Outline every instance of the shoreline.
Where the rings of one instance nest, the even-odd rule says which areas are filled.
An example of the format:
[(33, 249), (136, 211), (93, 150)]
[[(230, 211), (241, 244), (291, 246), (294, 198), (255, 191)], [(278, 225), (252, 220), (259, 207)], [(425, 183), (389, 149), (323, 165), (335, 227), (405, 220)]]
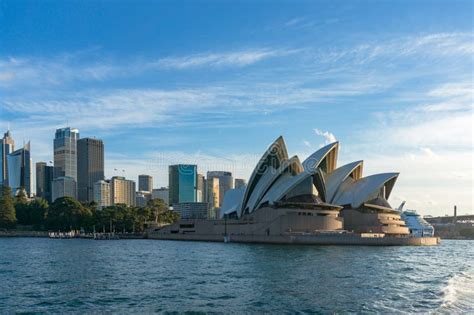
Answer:
[[(45, 231), (0, 231), (0, 238), (49, 238), (49, 232)], [(120, 240), (125, 239), (142, 239), (161, 240), (165, 240), (165, 238), (157, 237), (151, 237), (146, 232), (141, 235), (129, 233), (130, 234), (115, 233), (119, 238)], [(474, 239), (470, 238), (463, 238), (456, 237), (452, 238), (440, 238), (440, 240), (458, 240), (473, 241)], [(189, 239), (168, 238), (168, 240), (194, 241)], [(76, 238), (90, 239), (90, 237), (78, 237)], [(212, 240), (212, 242), (221, 242), (221, 240)], [(207, 241), (203, 239), (197, 241)]]

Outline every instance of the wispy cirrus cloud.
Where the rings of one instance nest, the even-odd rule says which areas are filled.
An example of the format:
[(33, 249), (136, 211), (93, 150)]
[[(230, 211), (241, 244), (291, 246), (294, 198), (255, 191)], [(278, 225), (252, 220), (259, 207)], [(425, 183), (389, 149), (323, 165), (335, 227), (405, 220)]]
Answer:
[(406, 62), (412, 58), (419, 60), (425, 58), (430, 61), (434, 58), (470, 56), (474, 53), (474, 33), (468, 32), (454, 32), (452, 33), (440, 33), (424, 34), (386, 39), (381, 41), (360, 43), (350, 46), (342, 48), (338, 47), (328, 50), (320, 50), (316, 52), (315, 56), (320, 62), (329, 63), (350, 63), (355, 66), (358, 65), (365, 65), (372, 62), (382, 61), (391, 65), (401, 61)]
[(197, 69), (204, 67), (210, 69), (240, 67), (249, 66), (268, 59), (282, 57), (297, 53), (299, 49), (284, 49), (257, 48), (244, 50), (224, 52), (210, 52), (177, 57), (166, 57), (155, 59), (116, 60), (102, 56), (94, 56), (93, 61), (84, 57), (84, 53), (78, 54), (63, 54), (49, 58), (40, 58), (32, 56), (24, 57), (7, 57), (0, 60), (0, 86), (8, 88), (27, 85), (34, 86), (56, 86), (63, 85), (73, 82), (105, 81), (117, 78), (136, 77), (144, 74), (149, 71), (158, 70), (174, 70)]
[(286, 56), (298, 52), (298, 50), (278, 49), (252, 49), (233, 52), (215, 53), (206, 53), (177, 57), (168, 57), (160, 59), (149, 64), (152, 66), (168, 69), (177, 69), (179, 70), (191, 68), (205, 67), (241, 67), (250, 65), (267, 59)]
[[(142, 76), (158, 70), (176, 71), (191, 70), (229, 69), (247, 67), (270, 59), (279, 59), (279, 64), (291, 70), (287, 75), (293, 76), (297, 73), (301, 73), (300, 77), (307, 76), (304, 80), (311, 79), (307, 74), (318, 77), (322, 74), (329, 78), (333, 78), (361, 71), (366, 75), (368, 65), (379, 71), (412, 61), (419, 61), (415, 66), (419, 68), (425, 64), (432, 65), (433, 61), (441, 62), (442, 58), (455, 58), (470, 57), (474, 52), (474, 33), (435, 33), (422, 35), (388, 39), (384, 41), (360, 43), (345, 47), (319, 48), (310, 46), (293, 48), (253, 48), (230, 51), (218, 51), (179, 56), (166, 56), (158, 58), (137, 58), (129, 60), (119, 60), (103, 55), (96, 49), (90, 57), (88, 51), (77, 53), (66, 53), (51, 57), (16, 56), (0, 58), (0, 86), (9, 89), (32, 87), (61, 86), (76, 83), (111, 81), (118, 78), (133, 78)], [(297, 18), (293, 23), (297, 22), (301, 18)], [(385, 78), (384, 82), (391, 78)]]
[(34, 119), (53, 124), (66, 121), (74, 121), (77, 127), (102, 128), (119, 128), (131, 124), (151, 125), (166, 122), (170, 127), (189, 123), (190, 118), (204, 114), (213, 116), (213, 125), (219, 125), (220, 119), (229, 123), (229, 116), (238, 113), (248, 115), (252, 114), (259, 117), (272, 112), (314, 106), (323, 101), (330, 102), (342, 97), (354, 96), (379, 91), (380, 85), (363, 82), (359, 84), (332, 84), (317, 88), (304, 87), (297, 84), (262, 84), (254, 83), (246, 84), (230, 82), (224, 86), (202, 86), (194, 88), (160, 89), (88, 89), (76, 92), (65, 92), (57, 91), (52, 95), (47, 94), (34, 98), (21, 96), (7, 96), (0, 101), (0, 105), (5, 112), (14, 113), (26, 120)]

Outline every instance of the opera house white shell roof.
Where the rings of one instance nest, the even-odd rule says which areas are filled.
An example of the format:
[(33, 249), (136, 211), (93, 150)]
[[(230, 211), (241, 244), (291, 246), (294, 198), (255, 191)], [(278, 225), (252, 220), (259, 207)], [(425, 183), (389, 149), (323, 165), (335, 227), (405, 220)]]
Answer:
[(386, 173), (362, 177), (363, 167), (363, 161), (356, 161), (337, 168), (337, 162), (339, 143), (335, 142), (327, 145), (316, 151), (301, 163), (297, 155), (289, 159), (284, 139), (280, 136), (267, 149), (257, 164), (245, 188), (233, 189), (226, 192), (221, 212), (221, 216), (234, 214), (238, 217), (254, 211), (266, 205), (272, 205), (281, 201), (298, 199), (299, 197), (308, 195), (317, 196), (322, 203), (354, 208), (358, 208), (371, 201), (382, 198), (383, 202), (388, 205), (386, 201), (390, 195), (399, 173)]

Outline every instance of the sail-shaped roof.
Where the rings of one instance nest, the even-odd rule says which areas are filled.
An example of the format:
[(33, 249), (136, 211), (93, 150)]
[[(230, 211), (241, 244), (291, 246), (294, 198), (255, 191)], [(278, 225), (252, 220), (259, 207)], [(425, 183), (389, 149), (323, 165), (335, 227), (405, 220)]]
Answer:
[(245, 192), (245, 188), (243, 187), (241, 188), (235, 189), (231, 189), (226, 192), (224, 198), (220, 213), (220, 218), (224, 217), (224, 215), (229, 215), (235, 212), (236, 213), (240, 210), (243, 197)]
[(327, 145), (321, 148), (309, 156), (302, 164), (305, 171), (310, 173), (314, 173), (319, 167), (323, 166), (322, 168), (325, 173), (330, 173), (336, 168), (338, 151), (339, 146), (339, 142), (335, 142)]
[(238, 214), (239, 216), (243, 214), (247, 209), (248, 212), (247, 204), (249, 199), (261, 178), (266, 173), (268, 168), (271, 167), (275, 169), (278, 169), (282, 163), (284, 161), (288, 159), (288, 155), (285, 142), (282, 136), (280, 136), (273, 142), (265, 152), (259, 161), (250, 178), (242, 200), (241, 208)]
[(302, 164), (296, 155), (289, 159), (285, 143), (282, 137), (278, 137), (265, 152), (257, 164), (245, 188), (230, 190), (226, 193), (220, 215), (235, 213), (240, 217), (245, 214), (250, 213), (267, 204), (273, 205), (278, 202), (288, 200), (311, 200), (305, 197), (318, 195), (319, 199), (325, 203), (356, 208), (365, 203), (380, 203), (384, 200), (388, 199), (399, 173), (386, 173), (362, 177), (363, 167), (363, 161), (356, 161), (336, 168), (339, 145), (337, 141), (321, 148), (309, 156)]
[(334, 197), (337, 192), (339, 188), (346, 178), (351, 177), (355, 180), (360, 179), (362, 175), (363, 165), (363, 161), (356, 161), (351, 163), (347, 164), (336, 169), (327, 176), (326, 183), (326, 189), (327, 195), (326, 202), (332, 202)]
[(379, 195), (382, 189), (383, 198), (388, 199), (399, 173), (382, 173), (364, 177), (354, 181), (348, 181), (349, 178), (342, 184), (332, 202), (337, 205), (349, 205), (353, 208), (358, 208), (365, 202), (375, 198)]

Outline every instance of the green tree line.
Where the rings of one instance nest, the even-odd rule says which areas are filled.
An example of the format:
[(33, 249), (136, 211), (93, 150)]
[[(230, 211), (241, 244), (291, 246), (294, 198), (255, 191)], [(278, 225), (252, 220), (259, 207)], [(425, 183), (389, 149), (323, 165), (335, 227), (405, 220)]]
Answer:
[(0, 228), (8, 228), (29, 227), (35, 230), (69, 231), (83, 229), (89, 232), (94, 231), (139, 232), (144, 231), (147, 223), (151, 222), (163, 224), (176, 222), (179, 218), (179, 214), (170, 210), (167, 204), (161, 199), (150, 200), (145, 206), (141, 207), (118, 204), (100, 209), (94, 202), (88, 204), (82, 203), (70, 197), (60, 197), (50, 204), (44, 199), (40, 198), (29, 201), (24, 191), (20, 190), (17, 196), (13, 197), (9, 186), (0, 185)]

